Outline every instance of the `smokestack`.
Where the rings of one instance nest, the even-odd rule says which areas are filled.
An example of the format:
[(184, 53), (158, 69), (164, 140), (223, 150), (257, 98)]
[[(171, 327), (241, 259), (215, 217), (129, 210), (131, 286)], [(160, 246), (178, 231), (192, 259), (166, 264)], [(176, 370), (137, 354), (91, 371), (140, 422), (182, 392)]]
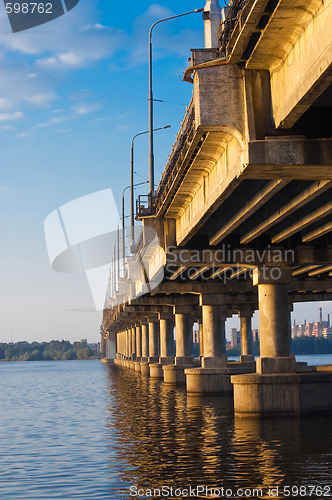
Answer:
[(204, 10), (203, 15), (205, 35), (205, 48), (218, 48), (219, 44), (218, 40), (219, 40), (221, 25), (221, 9), (218, 0), (207, 0)]
[(328, 327), (330, 327), (330, 314), (328, 314)]
[(320, 307), (319, 310), (320, 324), (322, 321), (322, 307)]

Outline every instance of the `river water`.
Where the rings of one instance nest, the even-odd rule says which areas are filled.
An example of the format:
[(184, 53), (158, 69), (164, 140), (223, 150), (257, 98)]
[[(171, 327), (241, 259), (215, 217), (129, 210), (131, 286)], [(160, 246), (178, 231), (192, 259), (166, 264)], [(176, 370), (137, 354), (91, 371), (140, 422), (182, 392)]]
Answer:
[[(0, 500), (75, 499), (186, 498), (264, 498), (332, 498), (332, 416), (296, 418), (251, 419), (233, 418), (231, 397), (188, 397), (183, 389), (167, 389), (163, 383), (144, 378), (134, 372), (102, 364), (98, 361), (60, 361), (50, 362), (0, 363), (1, 422), (0, 443)], [(319, 357), (317, 362), (332, 363), (332, 355)]]

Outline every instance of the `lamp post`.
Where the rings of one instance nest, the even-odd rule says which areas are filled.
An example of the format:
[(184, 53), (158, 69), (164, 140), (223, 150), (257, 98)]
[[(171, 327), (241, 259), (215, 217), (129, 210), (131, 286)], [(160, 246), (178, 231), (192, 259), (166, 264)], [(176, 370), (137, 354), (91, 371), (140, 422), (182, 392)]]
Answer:
[(131, 185), (127, 186), (123, 189), (122, 196), (122, 247), (122, 253), (123, 267), (123, 271), (124, 271), (125, 251), (125, 214), (124, 216), (125, 210), (125, 191), (132, 187), (132, 189), (139, 186), (149, 183), (149, 181), (145, 181), (139, 183), (132, 186)]
[[(139, 136), (150, 133), (148, 129), (147, 131), (140, 132), (133, 136), (131, 143), (131, 170), (130, 177), (131, 199), (131, 243), (130, 247), (132, 248), (133, 247), (135, 243), (134, 230), (134, 140)], [(170, 128), (170, 124), (165, 126), (157, 128), (154, 129), (153, 132), (156, 131)]]
[(185, 16), (191, 14), (202, 12), (205, 10), (203, 8), (198, 9), (181, 14), (161, 19), (155, 22), (151, 27), (149, 31), (149, 92), (148, 96), (149, 110), (149, 193), (152, 195), (154, 191), (154, 158), (153, 129), (153, 100), (152, 77), (152, 34), (153, 28), (158, 24), (170, 20)]

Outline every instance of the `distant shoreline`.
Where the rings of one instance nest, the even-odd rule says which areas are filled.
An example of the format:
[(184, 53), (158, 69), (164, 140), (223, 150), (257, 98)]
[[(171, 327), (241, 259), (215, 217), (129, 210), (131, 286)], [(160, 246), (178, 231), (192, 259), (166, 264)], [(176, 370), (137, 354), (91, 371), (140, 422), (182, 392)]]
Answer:
[(81, 360), (92, 360), (101, 359), (101, 355), (98, 344), (89, 344), (84, 340), (72, 343), (64, 340), (60, 341), (53, 341), (47, 342), (34, 342), (30, 343), (26, 342), (8, 343), (0, 343), (0, 362), (17, 361), (36, 361)]

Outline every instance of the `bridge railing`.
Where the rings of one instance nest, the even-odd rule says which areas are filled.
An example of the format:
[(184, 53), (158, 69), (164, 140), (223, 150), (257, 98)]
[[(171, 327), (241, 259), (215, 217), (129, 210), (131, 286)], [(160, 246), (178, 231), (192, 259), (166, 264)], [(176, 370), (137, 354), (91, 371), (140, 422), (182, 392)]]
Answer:
[(226, 46), (228, 45), (234, 30), (240, 31), (243, 23), (246, 17), (246, 12), (249, 13), (250, 12), (251, 4), (253, 2), (248, 2), (248, 0), (234, 0), (229, 7), (229, 10), (226, 18), (223, 24), (221, 36), (219, 41), (220, 47), (220, 52), (225, 56), (229, 55), (230, 49), (231, 48)]
[(155, 214), (163, 200), (163, 196), (168, 192), (167, 187), (171, 178), (176, 172), (178, 168), (181, 164), (188, 149), (187, 145), (191, 142), (194, 134), (195, 110), (193, 98), (186, 110), (186, 114), (181, 124), (181, 127), (177, 135), (176, 140), (173, 146), (159, 184), (157, 190), (153, 196), (147, 195), (139, 196), (137, 203), (137, 216), (138, 218)]

